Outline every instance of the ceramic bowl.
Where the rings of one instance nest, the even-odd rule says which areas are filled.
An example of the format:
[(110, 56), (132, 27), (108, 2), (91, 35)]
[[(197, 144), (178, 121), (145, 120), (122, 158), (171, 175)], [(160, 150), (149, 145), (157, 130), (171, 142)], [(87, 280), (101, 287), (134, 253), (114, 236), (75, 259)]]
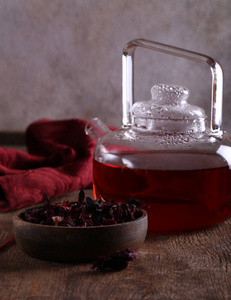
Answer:
[(142, 216), (135, 220), (119, 224), (98, 226), (82, 227), (70, 227), (41, 225), (32, 223), (22, 220), (19, 216), (25, 210), (21, 210), (16, 212), (13, 218), (13, 226), (15, 238), (17, 243), (25, 253), (32, 257), (51, 261), (68, 262), (77, 262), (92, 261), (102, 255), (110, 255), (121, 249), (128, 248), (136, 250), (141, 246), (145, 239), (147, 232), (147, 215), (146, 211), (142, 210)]

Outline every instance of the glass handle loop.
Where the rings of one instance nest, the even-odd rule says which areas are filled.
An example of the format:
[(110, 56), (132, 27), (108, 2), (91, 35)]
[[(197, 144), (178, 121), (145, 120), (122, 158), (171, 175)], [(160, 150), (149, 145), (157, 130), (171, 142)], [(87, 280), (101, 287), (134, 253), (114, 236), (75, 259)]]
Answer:
[(212, 75), (211, 103), (211, 118), (210, 125), (211, 133), (216, 136), (220, 136), (222, 133), (221, 129), (222, 119), (223, 91), (223, 71), (220, 63), (216, 60), (206, 55), (160, 43), (143, 39), (138, 39), (128, 42), (123, 49), (122, 58), (122, 82), (123, 92), (122, 96), (123, 112), (123, 127), (127, 127), (131, 126), (132, 117), (131, 114), (131, 110), (134, 103), (134, 55), (136, 47), (140, 47), (180, 57), (194, 61), (204, 63), (209, 65)]

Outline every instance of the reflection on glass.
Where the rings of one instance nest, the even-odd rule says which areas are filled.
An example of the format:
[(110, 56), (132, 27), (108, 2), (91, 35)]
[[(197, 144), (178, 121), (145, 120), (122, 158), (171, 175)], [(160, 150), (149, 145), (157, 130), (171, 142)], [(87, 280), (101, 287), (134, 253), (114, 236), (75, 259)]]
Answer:
[(229, 166), (229, 169), (231, 169), (231, 148), (230, 146), (222, 145), (221, 145), (216, 152), (216, 153), (224, 158), (227, 162)]

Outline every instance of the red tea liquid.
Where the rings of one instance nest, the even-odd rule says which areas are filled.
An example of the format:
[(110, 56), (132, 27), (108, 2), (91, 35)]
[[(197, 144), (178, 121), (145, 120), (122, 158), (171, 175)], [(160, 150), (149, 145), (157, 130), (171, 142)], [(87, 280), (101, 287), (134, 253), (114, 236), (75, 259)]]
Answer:
[(223, 221), (231, 216), (231, 209), (228, 204), (231, 200), (231, 173), (225, 160), (218, 155), (196, 154), (158, 154), (150, 152), (134, 154), (123, 154), (116, 155), (110, 154), (99, 158), (100, 161), (94, 160), (94, 165), (93, 182), (95, 197), (107, 200), (112, 199), (116, 201), (122, 202), (131, 197), (138, 199), (151, 207), (147, 209), (148, 215), (148, 231), (155, 233), (167, 233), (198, 229), (211, 226)]

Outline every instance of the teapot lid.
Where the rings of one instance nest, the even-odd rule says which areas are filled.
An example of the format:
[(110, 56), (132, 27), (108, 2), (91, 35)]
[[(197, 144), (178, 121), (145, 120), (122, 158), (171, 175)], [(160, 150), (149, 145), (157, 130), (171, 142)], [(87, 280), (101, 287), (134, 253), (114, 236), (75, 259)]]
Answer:
[(189, 89), (180, 86), (172, 85), (159, 84), (152, 86), (151, 91), (152, 99), (148, 101), (136, 102), (132, 108), (132, 129), (142, 131), (144, 132), (149, 131), (163, 133), (188, 133), (205, 132), (205, 124), (206, 116), (204, 110), (201, 108), (187, 103), (187, 99), (189, 95)]

